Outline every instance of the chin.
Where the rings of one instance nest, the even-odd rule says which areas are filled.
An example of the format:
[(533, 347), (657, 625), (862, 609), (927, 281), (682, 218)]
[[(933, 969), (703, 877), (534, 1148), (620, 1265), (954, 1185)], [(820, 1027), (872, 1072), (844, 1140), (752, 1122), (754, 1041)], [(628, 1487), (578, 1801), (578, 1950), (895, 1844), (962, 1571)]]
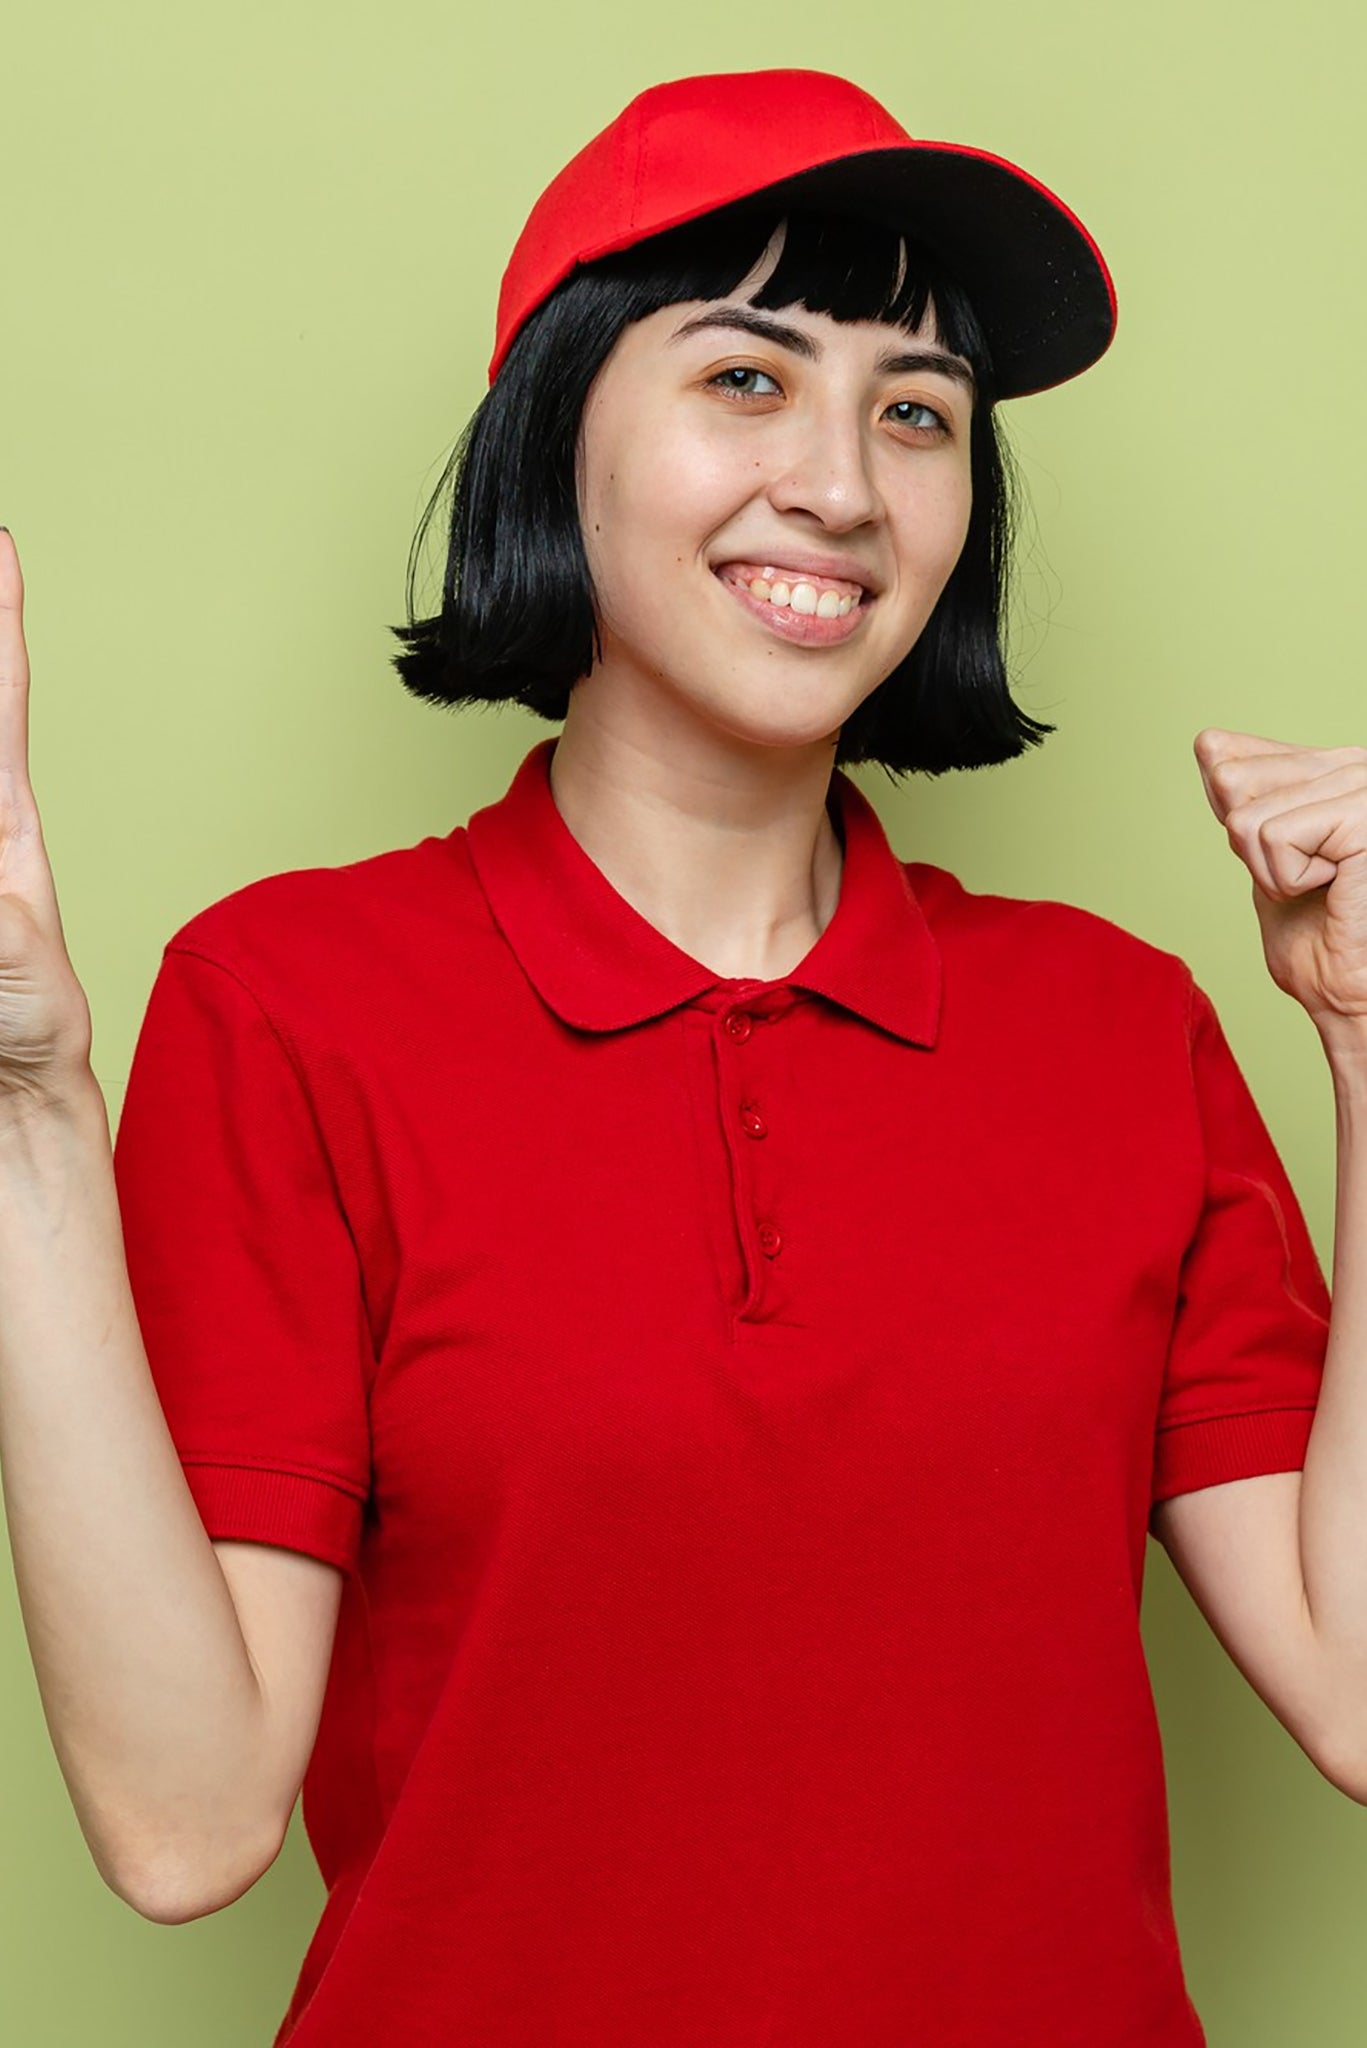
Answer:
[(777, 706), (767, 713), (759, 708), (749, 717), (742, 715), (734, 704), (724, 707), (699, 705), (695, 706), (699, 717), (728, 739), (755, 747), (773, 750), (795, 751), (826, 747), (833, 751), (847, 711), (823, 709), (805, 720), (797, 721)]
[[(701, 652), (698, 636), (691, 636), (686, 646), (671, 644), (670, 635), (627, 637), (619, 633), (605, 638), (603, 663), (595, 684), (603, 689), (605, 709), (624, 686), (634, 695), (630, 678), (654, 687), (697, 722), (733, 740), (757, 747), (792, 750), (826, 745), (833, 751), (841, 727), (887, 672), (853, 676), (838, 658), (838, 651), (783, 648), (756, 657), (752, 644), (738, 650), (734, 642)], [(718, 676), (730, 679), (719, 694)], [(642, 709), (653, 690), (645, 688)]]

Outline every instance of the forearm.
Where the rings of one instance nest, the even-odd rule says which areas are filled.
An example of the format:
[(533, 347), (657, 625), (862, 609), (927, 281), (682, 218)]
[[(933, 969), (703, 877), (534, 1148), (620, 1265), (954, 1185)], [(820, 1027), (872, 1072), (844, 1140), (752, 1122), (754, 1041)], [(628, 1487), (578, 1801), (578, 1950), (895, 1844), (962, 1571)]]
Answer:
[(263, 1751), (263, 1698), (225, 1577), (193, 1502), (152, 1381), (129, 1286), (105, 1105), (94, 1077), (64, 1110), (0, 1131), (0, 1476), (23, 1621), (53, 1745), (86, 1841), (107, 1884), (143, 1911), (181, 1896), (251, 1862), (266, 1823), (252, 1803)]
[(1326, 1041), (1334, 1081), (1337, 1141), (1336, 1197), (1330, 1334), (1316, 1415), (1306, 1455), (1300, 1493), (1300, 1552), (1307, 1607), (1333, 1688), (1345, 1754), (1358, 1757), (1367, 1772), (1367, 1036)]

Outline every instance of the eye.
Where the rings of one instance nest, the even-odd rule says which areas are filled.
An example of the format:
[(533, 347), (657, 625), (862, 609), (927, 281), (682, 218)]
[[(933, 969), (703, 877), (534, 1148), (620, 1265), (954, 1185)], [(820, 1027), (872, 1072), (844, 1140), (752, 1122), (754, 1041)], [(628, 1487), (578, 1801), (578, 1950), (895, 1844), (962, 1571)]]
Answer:
[(897, 422), (918, 431), (929, 431), (937, 433), (949, 433), (948, 422), (931, 407), (919, 401), (897, 401), (887, 409), (897, 418)]
[(741, 397), (752, 395), (771, 395), (760, 391), (745, 380), (760, 378), (769, 383), (775, 393), (780, 388), (772, 376), (754, 366), (736, 365), (727, 368), (707, 380), (709, 384), (729, 394), (733, 393)]

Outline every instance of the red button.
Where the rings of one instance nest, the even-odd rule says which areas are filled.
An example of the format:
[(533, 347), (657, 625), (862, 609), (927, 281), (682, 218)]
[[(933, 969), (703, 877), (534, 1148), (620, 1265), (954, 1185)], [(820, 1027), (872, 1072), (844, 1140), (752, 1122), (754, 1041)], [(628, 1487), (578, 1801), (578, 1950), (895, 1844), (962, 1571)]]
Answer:
[(740, 1120), (748, 1135), (756, 1139), (765, 1137), (768, 1128), (764, 1119), (754, 1108), (748, 1106), (741, 1109)]
[(782, 1239), (778, 1230), (773, 1225), (761, 1225), (758, 1231), (758, 1238), (761, 1249), (767, 1257), (775, 1257), (782, 1248)]
[(742, 1009), (736, 1009), (727, 1013), (724, 1021), (726, 1030), (735, 1040), (743, 1042), (750, 1036), (753, 1027), (750, 1015)]

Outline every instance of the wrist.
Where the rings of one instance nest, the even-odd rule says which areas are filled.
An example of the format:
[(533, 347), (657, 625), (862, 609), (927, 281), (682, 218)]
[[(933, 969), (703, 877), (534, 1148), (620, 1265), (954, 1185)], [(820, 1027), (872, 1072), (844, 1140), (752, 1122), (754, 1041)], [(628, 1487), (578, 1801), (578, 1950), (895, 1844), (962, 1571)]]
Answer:
[(30, 1164), (65, 1154), (73, 1140), (80, 1142), (96, 1131), (109, 1138), (108, 1112), (102, 1089), (89, 1065), (72, 1072), (58, 1084), (29, 1095), (12, 1094), (0, 1099), (0, 1172), (12, 1162)]
[(1314, 1021), (1333, 1075), (1335, 1088), (1340, 1094), (1367, 1099), (1367, 1017), (1355, 1017), (1328, 1014), (1314, 1017)]

